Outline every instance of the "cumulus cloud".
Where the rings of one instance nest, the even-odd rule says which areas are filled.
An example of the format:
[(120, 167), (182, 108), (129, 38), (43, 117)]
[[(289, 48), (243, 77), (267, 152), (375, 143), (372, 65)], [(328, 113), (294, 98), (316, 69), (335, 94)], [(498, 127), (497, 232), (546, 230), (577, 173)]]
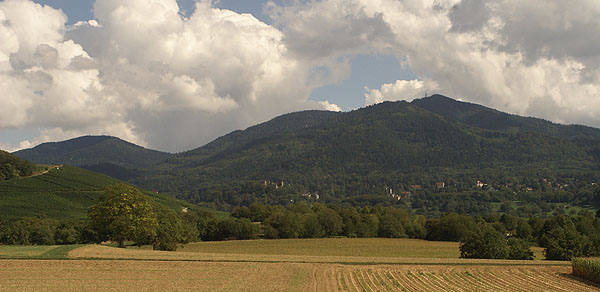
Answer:
[[(43, 129), (41, 135), (21, 144), (27, 145), (86, 134), (110, 134), (143, 145), (169, 151), (179, 151), (194, 148), (232, 130), (243, 128), (269, 119), (276, 115), (302, 109), (340, 109), (333, 104), (308, 101), (311, 90), (341, 76), (350, 68), (343, 60), (332, 60), (330, 68), (315, 61), (303, 61), (290, 52), (281, 31), (256, 19), (251, 15), (214, 8), (209, 0), (197, 2), (195, 10), (189, 17), (183, 17), (175, 0), (97, 0), (94, 5), (95, 19), (65, 26), (66, 17), (61, 11), (26, 0), (4, 0), (0, 6), (0, 90), (3, 94), (0, 112), (0, 128), (37, 127)], [(333, 73), (322, 75), (313, 69), (320, 66)]]
[[(351, 52), (372, 52), (396, 56), (417, 73), (418, 80), (400, 80), (377, 89), (366, 89), (365, 105), (387, 100), (411, 99), (426, 92), (439, 93), (523, 115), (532, 115), (563, 123), (581, 123), (600, 127), (600, 6), (597, 1), (582, 1), (575, 5), (567, 1), (553, 0), (520, 1), (516, 0), (490, 1), (460, 0), (323, 0), (274, 9), (276, 18), (283, 26), (282, 31), (292, 33), (305, 44), (343, 44), (343, 46), (329, 45), (330, 50), (307, 47), (306, 51), (319, 52), (324, 56), (343, 56)], [(360, 25), (362, 31), (386, 31), (385, 37), (358, 41), (356, 28)], [(295, 41), (286, 39), (296, 51), (304, 51), (301, 46), (294, 46)], [(351, 7), (338, 14), (332, 13), (337, 7)], [(312, 19), (324, 19), (319, 22)]]
[(270, 26), (249, 15), (215, 8), (210, 0), (199, 1), (189, 17), (182, 16), (175, 0), (96, 0), (94, 7), (95, 19), (65, 26), (66, 17), (61, 11), (26, 0), (3, 0), (0, 8), (0, 129), (41, 128), (43, 133), (25, 144), (89, 134), (110, 134), (153, 148), (177, 152), (194, 148), (232, 130), (244, 128), (283, 113), (304, 109), (340, 110), (337, 105), (307, 100), (313, 88), (341, 82), (349, 76), (352, 56), (359, 54), (380, 54), (396, 57), (417, 73), (417, 79), (396, 81), (377, 88), (365, 88), (365, 104), (401, 99), (410, 100), (428, 93), (439, 93), (523, 115), (533, 115), (560, 122), (600, 126), (600, 6), (597, 1), (581, 1), (576, 5), (561, 0), (501, 1), (449, 0), (347, 0), (289, 1), (287, 6), (268, 3), (265, 10), (273, 21)]
[(331, 111), (340, 112), (342, 111), (340, 107), (338, 105), (329, 103), (328, 101), (321, 101), (317, 103), (320, 104), (326, 110)]
[(387, 84), (383, 84), (380, 89), (370, 89), (365, 86), (365, 90), (369, 93), (365, 93), (365, 105), (369, 105), (383, 102), (384, 101), (391, 101), (406, 100), (410, 101), (413, 99), (428, 96), (428, 93), (437, 92), (439, 88), (435, 81), (428, 80), (424, 81), (415, 79), (413, 80), (398, 80), (394, 83)]

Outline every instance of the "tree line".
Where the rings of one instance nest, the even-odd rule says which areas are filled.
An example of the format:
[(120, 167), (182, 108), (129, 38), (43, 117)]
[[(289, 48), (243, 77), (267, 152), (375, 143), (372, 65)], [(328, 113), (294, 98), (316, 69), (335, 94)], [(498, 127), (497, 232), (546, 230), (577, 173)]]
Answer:
[(524, 218), (509, 214), (482, 216), (470, 216), (465, 214), (447, 213), (435, 218), (410, 213), (408, 209), (390, 206), (357, 207), (301, 202), (285, 205), (266, 205), (256, 201), (247, 206), (238, 206), (233, 209), (230, 216), (223, 216), (212, 210), (193, 206), (182, 213), (156, 203), (135, 188), (123, 183), (106, 187), (103, 196), (89, 209), (88, 220), (62, 221), (46, 218), (30, 217), (11, 222), (0, 222), (0, 244), (65, 244), (113, 241), (122, 246), (129, 242), (139, 245), (152, 245), (154, 249), (174, 250), (181, 244), (200, 240), (207, 241), (253, 239), (344, 237), (416, 238), (437, 241), (451, 241), (460, 242), (461, 256), (467, 258), (487, 258), (532, 259), (531, 246), (544, 246), (546, 259), (567, 260), (575, 257), (600, 255), (600, 210), (595, 214), (586, 210), (575, 216), (559, 215), (548, 218)]

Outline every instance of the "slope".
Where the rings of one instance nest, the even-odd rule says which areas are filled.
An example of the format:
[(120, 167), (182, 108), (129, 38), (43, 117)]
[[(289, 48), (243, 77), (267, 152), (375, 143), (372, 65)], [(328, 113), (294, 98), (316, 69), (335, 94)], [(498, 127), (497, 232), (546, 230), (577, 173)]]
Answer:
[[(203, 147), (177, 155), (176, 163), (160, 165), (152, 170), (152, 174), (135, 180), (137, 184), (169, 192), (191, 201), (211, 201), (244, 204), (258, 198), (267, 201), (281, 203), (299, 199), (302, 194), (318, 192), (325, 201), (347, 200), (353, 197), (375, 194), (389, 194), (392, 190), (409, 191), (412, 185), (433, 184), (437, 181), (452, 181), (456, 189), (468, 189), (477, 179), (500, 180), (506, 177), (524, 179), (539, 179), (543, 177), (566, 177), (596, 175), (600, 165), (600, 145), (595, 139), (580, 139), (577, 127), (556, 125), (564, 136), (539, 129), (544, 126), (551, 128), (553, 124), (541, 120), (516, 117), (497, 112), (496, 117), (500, 122), (486, 122), (484, 117), (469, 119), (481, 112), (495, 111), (484, 107), (456, 102), (460, 110), (440, 111), (451, 99), (445, 98), (432, 98), (427, 106), (402, 102), (387, 102), (346, 113), (301, 112), (294, 115), (296, 126), (270, 131), (273, 126), (270, 122), (225, 136)], [(324, 118), (307, 125), (315, 113), (321, 113)], [(599, 129), (585, 128), (594, 135), (600, 135)], [(233, 138), (243, 137), (242, 141)]]
[[(104, 175), (71, 166), (50, 167), (47, 173), (29, 177), (0, 181), (0, 219), (14, 219), (26, 216), (45, 216), (58, 219), (77, 219), (86, 217), (88, 207), (92, 205), (101, 194), (103, 187), (112, 184), (119, 183), (119, 181)], [(147, 191), (143, 192), (150, 196), (156, 201), (179, 211), (182, 206), (188, 206), (183, 202), (179, 201), (170, 196)]]

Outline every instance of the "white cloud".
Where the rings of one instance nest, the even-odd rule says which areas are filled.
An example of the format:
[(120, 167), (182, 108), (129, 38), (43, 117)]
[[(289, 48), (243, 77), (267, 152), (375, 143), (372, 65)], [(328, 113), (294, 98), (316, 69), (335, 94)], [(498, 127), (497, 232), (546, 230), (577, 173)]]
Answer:
[[(422, 94), (425, 89), (522, 115), (533, 115), (560, 122), (600, 126), (600, 5), (598, 1), (581, 1), (574, 5), (568, 1), (554, 0), (534, 0), (530, 1), (508, 0), (499, 1), (451, 0), (325, 0), (274, 8), (278, 22), (284, 24), (282, 30), (293, 32), (296, 40), (284, 39), (293, 45), (298, 39), (307, 44), (326, 44), (324, 49), (308, 48), (313, 52), (320, 52), (321, 56), (344, 56), (350, 52), (374, 52), (391, 54), (402, 60), (418, 74), (418, 80), (401, 80), (391, 84), (385, 84), (379, 89), (366, 89), (365, 102), (369, 104), (385, 100), (410, 99)], [(371, 41), (357, 41), (355, 31), (359, 24), (362, 32), (379, 27), (389, 27), (392, 37), (387, 36)], [(336, 7), (352, 7), (339, 13), (332, 13)], [(325, 19), (320, 22), (313, 19)]]
[(438, 90), (438, 86), (436, 82), (429, 80), (424, 81), (415, 79), (416, 80), (398, 80), (394, 83), (388, 84), (383, 84), (380, 89), (374, 89), (364, 88), (367, 92), (365, 95), (365, 105), (370, 105), (383, 102), (384, 101), (394, 101), (403, 100), (412, 101), (413, 99), (423, 97), (436, 92)]
[(342, 111), (340, 107), (338, 105), (329, 103), (328, 101), (319, 101), (318, 104), (320, 104), (326, 110), (331, 111), (340, 112)]
[(348, 75), (349, 63), (334, 59), (330, 64), (332, 74), (322, 77), (312, 69), (323, 64), (316, 61), (304, 61), (290, 53), (280, 30), (261, 22), (252, 16), (214, 8), (209, 0), (198, 2), (194, 13), (188, 19), (180, 15), (176, 0), (96, 0), (94, 7), (95, 19), (65, 27), (66, 16), (60, 11), (25, 0), (4, 0), (0, 5), (0, 87), (3, 93), (0, 115), (0, 128), (36, 127), (45, 129), (40, 136), (28, 142), (32, 144), (87, 134), (105, 134), (118, 136), (133, 142), (168, 151), (180, 151), (196, 147), (230, 131), (270, 119), (275, 115), (307, 108), (336, 109), (335, 105), (307, 101), (312, 88)]
[(500, 1), (450, 0), (347, 0), (291, 1), (289, 6), (266, 5), (274, 24), (269, 26), (250, 15), (214, 8), (209, 0), (199, 1), (189, 18), (181, 16), (175, 0), (97, 0), (94, 6), (95, 19), (65, 27), (66, 17), (61, 11), (26, 0), (5, 0), (0, 3), (0, 112), (0, 130), (25, 127), (45, 129), (40, 137), (30, 139), (29, 144), (84, 134), (110, 134), (157, 149), (178, 151), (194, 148), (232, 130), (244, 128), (283, 113), (304, 109), (340, 109), (334, 104), (307, 100), (313, 88), (340, 82), (349, 77), (351, 56), (358, 54), (381, 54), (395, 56), (418, 74), (416, 80), (401, 80), (366, 91), (365, 104), (387, 100), (408, 99), (435, 92), (523, 115), (533, 115), (561, 122), (600, 126), (600, 6), (597, 1), (581, 1), (576, 5), (562, 0)]

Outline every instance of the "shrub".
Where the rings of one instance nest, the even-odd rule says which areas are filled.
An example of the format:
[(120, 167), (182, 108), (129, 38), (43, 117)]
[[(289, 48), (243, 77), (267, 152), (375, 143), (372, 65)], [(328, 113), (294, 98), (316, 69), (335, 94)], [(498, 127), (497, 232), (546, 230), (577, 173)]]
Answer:
[(595, 282), (600, 283), (600, 259), (588, 258), (575, 258), (572, 260), (573, 274), (575, 275)]

